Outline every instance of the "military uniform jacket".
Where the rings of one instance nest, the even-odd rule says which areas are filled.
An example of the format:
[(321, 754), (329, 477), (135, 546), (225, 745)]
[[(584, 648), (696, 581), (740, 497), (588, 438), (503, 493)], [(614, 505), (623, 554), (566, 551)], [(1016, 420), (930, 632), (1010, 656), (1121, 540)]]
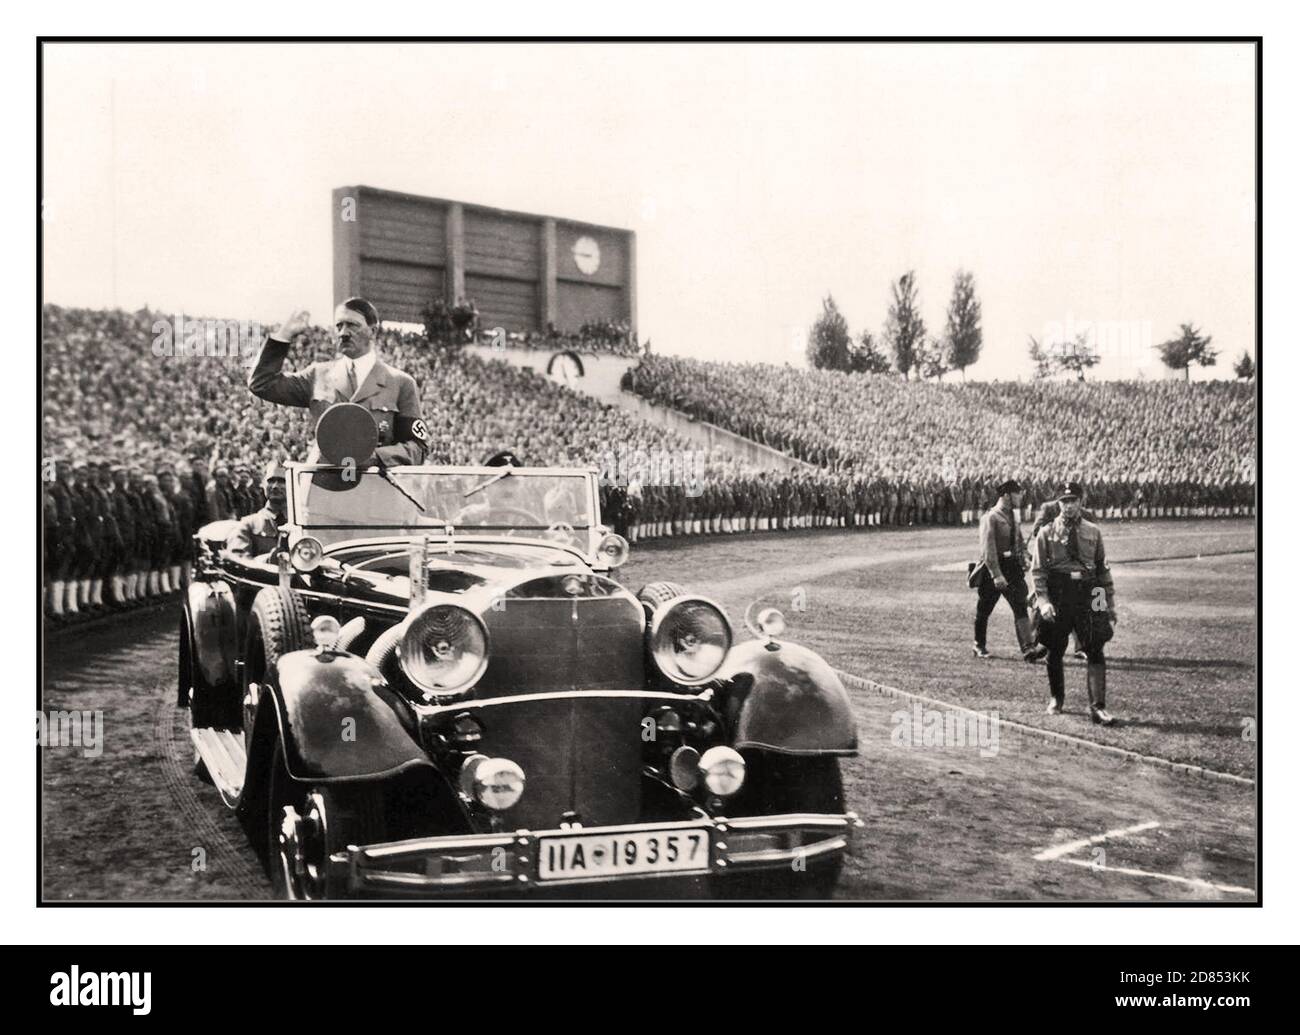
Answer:
[(1026, 551), (1024, 542), (1013, 514), (1005, 510), (1000, 505), (987, 511), (982, 517), (980, 523), (980, 558), (985, 564), (991, 577), (996, 578), (1003, 575), (1002, 562), (1014, 562), (1024, 569)]
[(232, 553), (249, 557), (257, 557), (271, 552), (276, 546), (279, 540), (279, 523), (274, 511), (269, 507), (265, 507), (258, 511), (241, 518), (226, 540), (226, 548)]
[(208, 483), (205, 500), (205, 509), (210, 521), (225, 520), (239, 517), (233, 487), (223, 486), (214, 480)]
[(110, 495), (110, 500), (121, 541), (121, 548), (129, 556), (134, 556), (137, 549), (137, 525), (135, 509), (128, 494), (129, 489), (116, 485)]
[[(385, 466), (422, 464), (428, 448), (429, 434), (420, 414), (418, 388), (411, 376), (386, 364), (377, 356), (364, 382), (349, 397), (346, 367), (342, 357), (331, 361), (314, 363), (302, 371), (285, 375), (281, 370), (291, 345), (268, 336), (263, 343), (248, 381), (249, 389), (258, 397), (273, 403), (308, 408), (316, 421), (334, 403), (351, 401), (368, 409), (375, 420), (379, 444), (374, 458), (366, 458), (363, 465), (379, 460)], [(319, 461), (319, 453), (313, 444), (306, 462), (313, 463)]]
[(1104, 588), (1108, 612), (1114, 612), (1114, 591), (1112, 577), (1107, 563), (1100, 527), (1088, 520), (1080, 517), (1077, 530), (1078, 557), (1071, 556), (1070, 547), (1070, 529), (1063, 516), (1059, 515), (1035, 534), (1031, 550), (1032, 572), (1037, 600), (1052, 602), (1049, 590), (1049, 575), (1078, 573)]

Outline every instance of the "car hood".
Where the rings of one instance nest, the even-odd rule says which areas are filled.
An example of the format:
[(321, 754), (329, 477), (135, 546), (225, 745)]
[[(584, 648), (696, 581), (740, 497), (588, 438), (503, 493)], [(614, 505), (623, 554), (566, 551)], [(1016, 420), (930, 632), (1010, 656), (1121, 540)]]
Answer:
[[(491, 598), (521, 584), (540, 579), (574, 574), (585, 577), (593, 574), (591, 567), (571, 552), (538, 544), (460, 541), (453, 551), (446, 551), (441, 543), (432, 543), (425, 568), (427, 588), (433, 592)], [(361, 596), (405, 603), (409, 600), (409, 545), (403, 541), (368, 541), (332, 547), (328, 554), (358, 570), (363, 577), (350, 580), (350, 584)]]

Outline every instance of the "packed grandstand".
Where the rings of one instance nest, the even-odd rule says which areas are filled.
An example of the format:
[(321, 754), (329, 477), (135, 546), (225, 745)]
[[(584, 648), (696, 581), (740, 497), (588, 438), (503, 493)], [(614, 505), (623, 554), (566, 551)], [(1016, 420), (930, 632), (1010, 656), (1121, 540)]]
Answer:
[[(1086, 483), (1089, 508), (1103, 518), (1251, 514), (1254, 506), (1255, 386), (1230, 382), (916, 383), (893, 377), (702, 361), (646, 354), (606, 333), (565, 335), (564, 347), (617, 352), (640, 360), (625, 378), (624, 389), (778, 450), (792, 458), (789, 471), (758, 470), (720, 447), (701, 458), (693, 441), (536, 374), (451, 347), (434, 347), (424, 335), (385, 330), (377, 345), (385, 359), (416, 379), (432, 441), (428, 463), (473, 464), (508, 446), (531, 465), (593, 466), (613, 473), (603, 488), (604, 520), (635, 542), (660, 537), (822, 527), (870, 528), (924, 524), (970, 524), (993, 502), (992, 486), (1012, 474), (1027, 486), (1025, 518), (1068, 476)], [(158, 349), (158, 327), (172, 323), (167, 314), (49, 307), (43, 313), (44, 530), (48, 613), (55, 618), (130, 605), (178, 588), (193, 532), (207, 521), (251, 513), (262, 505), (258, 474), (267, 459), (304, 457), (311, 431), (307, 412), (260, 402), (245, 387), (255, 339), (236, 349)], [(663, 485), (638, 467), (614, 471), (606, 462), (612, 447), (627, 454), (696, 456), (698, 480)], [(334, 354), (328, 330), (317, 327), (295, 353), (295, 366)]]

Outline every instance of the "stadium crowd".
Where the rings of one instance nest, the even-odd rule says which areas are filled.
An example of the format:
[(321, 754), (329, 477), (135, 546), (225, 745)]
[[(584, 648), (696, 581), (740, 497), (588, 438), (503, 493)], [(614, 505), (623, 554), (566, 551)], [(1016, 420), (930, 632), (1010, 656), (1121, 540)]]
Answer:
[(474, 339), (478, 344), (493, 345), (554, 352), (564, 350), (585, 354), (609, 354), (633, 357), (649, 352), (650, 342), (640, 343), (628, 321), (586, 321), (574, 332), (562, 332), (552, 325), (544, 332), (507, 332), (501, 342), (499, 329), (478, 327), (474, 333)]
[(1056, 484), (1068, 472), (1087, 482), (1091, 503), (1107, 509), (1144, 506), (1159, 511), (1230, 507), (1253, 504), (1256, 431), (1254, 385), (1222, 381), (1187, 384), (1180, 381), (939, 383), (905, 381), (895, 376), (794, 369), (763, 364), (734, 364), (649, 355), (625, 376), (624, 388), (840, 475), (891, 482), (903, 496), (954, 492), (965, 498), (968, 488), (980, 495), (979, 481), (1003, 470), (1039, 487)]
[[(862, 381), (870, 400), (845, 398), (846, 385), (826, 386), (825, 375), (762, 367), (701, 364), (646, 355), (635, 373), (636, 391), (797, 456), (788, 472), (760, 471), (720, 447), (703, 455), (685, 438), (525, 370), (430, 344), (425, 335), (384, 330), (377, 347), (385, 359), (416, 378), (431, 442), (430, 464), (475, 464), (506, 446), (532, 464), (601, 468), (603, 519), (635, 543), (665, 537), (808, 528), (972, 524), (993, 501), (993, 486), (1011, 470), (1026, 484), (1025, 520), (1067, 471), (1090, 472), (1088, 506), (1105, 517), (1251, 513), (1254, 477), (1199, 477), (1173, 446), (1166, 425), (1175, 424), (1188, 455), (1216, 464), (1253, 457), (1254, 421), (1250, 395), (1193, 384), (1203, 414), (1196, 420), (1170, 385), (1117, 385), (1109, 395), (1070, 385), (1088, 405), (1076, 406), (1052, 385), (1045, 405), (1025, 386), (938, 386)], [(312, 430), (307, 411), (263, 403), (247, 391), (246, 376), (262, 332), (246, 322), (236, 344), (223, 343), (220, 329), (239, 325), (207, 322), (197, 350), (159, 344), (170, 318), (147, 310), (130, 313), (45, 306), (43, 326), (44, 545), (46, 613), (56, 621), (135, 605), (177, 590), (186, 579), (191, 537), (206, 522), (250, 514), (261, 507), (260, 472), (267, 459), (304, 457)], [(1067, 439), (1080, 420), (1093, 435), (1075, 454), (1039, 439), (1043, 455), (1030, 455), (1015, 442), (1034, 421), (1047, 420)], [(294, 369), (335, 354), (328, 331), (317, 327), (292, 355)], [(655, 476), (646, 456), (681, 459), (673, 477)], [(1235, 421), (1226, 445), (1220, 429)], [(813, 408), (795, 421), (798, 405)]]
[(469, 343), (526, 349), (555, 351), (566, 350), (584, 354), (611, 354), (625, 356), (637, 356), (649, 351), (649, 342), (641, 345), (629, 320), (589, 320), (582, 323), (575, 332), (562, 330), (552, 323), (543, 331), (507, 331), (503, 328), (483, 325), (480, 312), (473, 299), (460, 297), (453, 302), (438, 297), (424, 307), (422, 312), (425, 335), (434, 346), (447, 347)]
[[(306, 410), (271, 405), (256, 399), (246, 387), (248, 365), (261, 341), (261, 329), (247, 322), (195, 320), (176, 330), (170, 316), (145, 309), (131, 313), (45, 306), (43, 317), (43, 502), (47, 614), (56, 619), (130, 606), (178, 589), (185, 578), (192, 534), (206, 522), (243, 516), (263, 506), (259, 475), (267, 459), (305, 457), (312, 429)], [(534, 465), (594, 466), (611, 453), (695, 457), (700, 471), (720, 484), (740, 484), (749, 473), (735, 457), (720, 449), (700, 458), (689, 441), (559, 385), (538, 374), (450, 349), (434, 348), (422, 334), (384, 331), (378, 346), (385, 359), (416, 377), (430, 436), (429, 464), (476, 464), (506, 445)], [(327, 329), (315, 328), (290, 361), (295, 368), (335, 354)], [(622, 496), (628, 515), (635, 513), (642, 488), (634, 479)], [(191, 325), (204, 330), (196, 349), (181, 348)], [(658, 486), (650, 488), (646, 514), (659, 512)], [(243, 334), (233, 344), (221, 333), (229, 327)]]

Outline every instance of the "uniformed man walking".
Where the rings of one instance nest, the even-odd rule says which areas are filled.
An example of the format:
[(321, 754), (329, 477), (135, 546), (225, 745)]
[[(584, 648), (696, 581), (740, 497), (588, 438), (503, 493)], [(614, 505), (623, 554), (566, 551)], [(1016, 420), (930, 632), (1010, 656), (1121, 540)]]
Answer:
[(997, 503), (982, 516), (980, 523), (980, 555), (974, 584), (978, 592), (972, 652), (978, 658), (990, 658), (986, 645), (988, 620), (1000, 598), (1005, 598), (1013, 612), (1018, 643), (1023, 659), (1032, 662), (1040, 659), (1047, 651), (1035, 643), (1031, 633), (1027, 604), (1028, 591), (1025, 576), (1027, 565), (1026, 549), (1015, 514), (1021, 500), (1021, 486), (1012, 478), (997, 485)]
[[(315, 420), (336, 402), (354, 402), (368, 409), (375, 420), (379, 444), (373, 457), (356, 458), (358, 466), (420, 465), (428, 450), (429, 434), (420, 413), (419, 392), (412, 376), (383, 362), (375, 353), (375, 339), (379, 330), (379, 315), (373, 304), (362, 298), (349, 298), (335, 309), (333, 335), (339, 354), (335, 360), (310, 364), (304, 371), (285, 375), (281, 370), (293, 339), (308, 330), (308, 313), (296, 312), (264, 341), (248, 381), (250, 390), (258, 397), (274, 403), (309, 408)], [(314, 445), (307, 462), (316, 462), (319, 456)]]
[(1064, 675), (1063, 656), (1072, 630), (1087, 655), (1087, 680), (1090, 717), (1094, 723), (1109, 726), (1115, 721), (1106, 708), (1106, 677), (1104, 645), (1111, 637), (1116, 619), (1114, 588), (1099, 527), (1082, 516), (1080, 484), (1069, 481), (1059, 495), (1060, 513), (1036, 533), (1031, 549), (1032, 571), (1040, 620), (1039, 638), (1048, 647), (1047, 664), (1050, 696), (1047, 708), (1048, 714), (1061, 714), (1064, 704)]

